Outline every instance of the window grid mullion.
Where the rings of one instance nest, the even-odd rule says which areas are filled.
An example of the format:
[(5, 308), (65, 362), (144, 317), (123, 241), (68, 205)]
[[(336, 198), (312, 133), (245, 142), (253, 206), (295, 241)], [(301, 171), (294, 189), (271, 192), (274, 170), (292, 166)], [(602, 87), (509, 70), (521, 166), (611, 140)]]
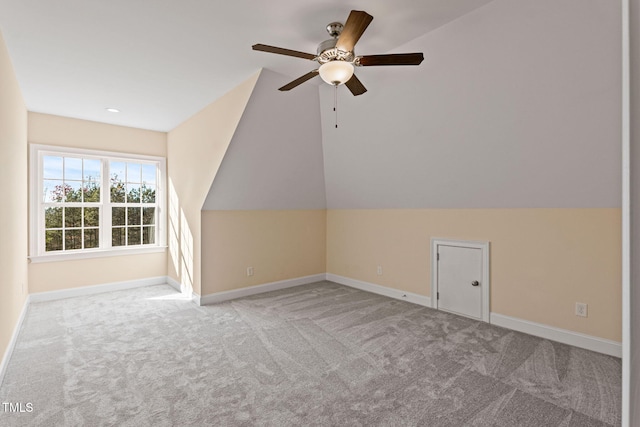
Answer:
[(103, 211), (101, 217), (101, 248), (108, 249), (112, 247), (111, 242), (111, 223), (112, 219), (111, 212), (111, 203), (110, 179), (109, 158), (103, 158), (101, 162), (102, 164), (102, 185), (101, 198), (103, 206)]
[[(37, 210), (34, 217), (35, 252), (40, 255), (48, 253), (84, 250), (88, 243), (90, 249), (113, 249), (112, 235), (113, 231), (113, 207), (124, 207), (124, 226), (125, 234), (122, 246), (136, 246), (159, 245), (161, 224), (160, 217), (164, 172), (164, 161), (93, 155), (73, 150), (66, 152), (53, 147), (34, 150), (34, 157), (37, 161), (35, 204)], [(119, 162), (125, 165), (122, 182), (125, 199), (125, 203), (111, 202), (111, 162)], [(155, 167), (155, 181), (145, 181), (153, 190), (154, 203), (144, 202), (143, 191), (148, 165)], [(84, 202), (88, 194), (96, 194), (85, 191), (87, 183), (100, 182), (100, 202)], [(100, 161), (100, 181), (94, 181), (92, 177), (96, 168), (87, 169), (87, 159)], [(50, 243), (47, 231), (61, 231), (52, 244), (57, 245), (56, 240), (60, 238), (59, 249), (46, 250)], [(129, 223), (130, 208), (138, 209), (135, 226)], [(51, 190), (61, 194), (62, 201), (46, 201), (44, 197), (51, 198)], [(154, 208), (153, 217), (145, 226), (145, 208)], [(53, 217), (49, 219), (46, 211), (51, 208), (60, 209), (59, 218)], [(67, 243), (74, 239), (81, 239), (74, 245), (75, 249), (67, 249)], [(144, 231), (149, 229), (144, 227), (154, 227), (151, 235), (147, 235), (146, 245)], [(81, 192), (68, 197), (67, 185), (71, 185), (72, 191)], [(98, 230), (98, 242), (87, 230)], [(93, 211), (89, 216), (88, 208), (97, 208), (97, 222)], [(132, 229), (140, 236), (134, 235), (132, 244), (129, 236)], [(140, 197), (139, 202), (127, 202), (133, 193), (136, 201)], [(57, 226), (47, 228), (47, 220), (55, 223), (48, 223)], [(67, 232), (79, 229), (80, 233), (68, 234)], [(79, 212), (68, 211), (69, 208), (79, 208)], [(71, 220), (74, 226), (67, 226), (67, 220)], [(67, 197), (82, 201), (66, 201)], [(78, 218), (67, 216), (80, 214)], [(57, 158), (61, 160), (56, 166)], [(95, 248), (91, 248), (95, 244), (99, 245)]]

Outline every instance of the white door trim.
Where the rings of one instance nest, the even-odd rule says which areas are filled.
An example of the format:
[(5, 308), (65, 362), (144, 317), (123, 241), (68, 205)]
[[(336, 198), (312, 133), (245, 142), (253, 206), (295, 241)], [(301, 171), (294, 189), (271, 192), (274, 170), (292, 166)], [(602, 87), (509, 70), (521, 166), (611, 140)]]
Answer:
[(431, 238), (431, 296), (432, 308), (438, 309), (437, 287), (438, 271), (437, 251), (438, 245), (442, 245), (469, 248), (480, 249), (482, 253), (482, 321), (490, 323), (490, 268), (489, 264), (490, 245), (488, 241), (468, 241), (451, 239), (435, 238)]

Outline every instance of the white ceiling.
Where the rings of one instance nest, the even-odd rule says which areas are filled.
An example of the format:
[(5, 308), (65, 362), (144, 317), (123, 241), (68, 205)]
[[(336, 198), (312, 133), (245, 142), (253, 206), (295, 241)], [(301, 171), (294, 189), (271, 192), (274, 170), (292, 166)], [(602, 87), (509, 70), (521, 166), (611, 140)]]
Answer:
[[(261, 43), (314, 53), (318, 43), (327, 38), (325, 25), (336, 20), (344, 22), (351, 9), (365, 10), (374, 16), (374, 20), (358, 44), (357, 54), (385, 53), (490, 2), (491, 0), (384, 0), (353, 1), (241, 0), (228, 1), (177, 0), (0, 0), (0, 29), (4, 36), (28, 110), (153, 130), (169, 131), (263, 67), (272, 69), (293, 79), (313, 69), (313, 63), (302, 59), (252, 51), (251, 45)], [(121, 113), (108, 113), (106, 107), (119, 108)], [(429, 52), (425, 52), (425, 60), (429, 62)]]

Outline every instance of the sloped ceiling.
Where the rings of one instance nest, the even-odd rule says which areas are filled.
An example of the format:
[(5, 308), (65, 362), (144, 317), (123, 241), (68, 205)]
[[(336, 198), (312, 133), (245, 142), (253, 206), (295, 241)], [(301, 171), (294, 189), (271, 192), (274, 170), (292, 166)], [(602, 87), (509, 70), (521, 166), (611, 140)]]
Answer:
[[(306, 165), (323, 165), (326, 206), (333, 208), (619, 207), (620, 203), (620, 130), (621, 114), (620, 3), (609, 0), (415, 0), (356, 2), (296, 2), (292, 0), (219, 2), (115, 1), (104, 3), (64, 0), (60, 2), (1, 0), (0, 22), (29, 110), (159, 130), (169, 130), (263, 66), (281, 74), (266, 73), (251, 102), (254, 110), (276, 115), (267, 105), (279, 105), (312, 127), (312, 120), (320, 121), (304, 140), (301, 130), (269, 128), (262, 138), (275, 146), (297, 140), (313, 154), (298, 150), (288, 158), (268, 157), (279, 166), (265, 179), (266, 168), (250, 150), (260, 139), (259, 130), (277, 119), (263, 120), (257, 112), (243, 118), (212, 190), (220, 199), (208, 198), (206, 208), (231, 209), (289, 208), (320, 205), (319, 171), (301, 178), (289, 191), (300, 196), (298, 206), (281, 193), (272, 200), (262, 192), (267, 184), (283, 183)], [(313, 52), (317, 43), (326, 37), (323, 27), (332, 20), (344, 20), (350, 9), (364, 9), (376, 17), (358, 45), (359, 54), (411, 51), (423, 51), (426, 59), (420, 67), (369, 67), (356, 70), (369, 92), (354, 98), (341, 86), (338, 105), (339, 129), (334, 129), (333, 90), (316, 80), (283, 95), (276, 88), (312, 68), (306, 60), (250, 51), (250, 45), (259, 42)], [(318, 108), (309, 105), (314, 96), (302, 96), (308, 90), (320, 92)], [(106, 106), (122, 107), (123, 114), (111, 117), (103, 111)], [(316, 153), (318, 134), (322, 139), (322, 155)], [(290, 136), (282, 142), (278, 138), (279, 131)], [(249, 177), (257, 184), (250, 189)]]
[(366, 67), (355, 71), (370, 91), (354, 98), (345, 87), (338, 87), (338, 126), (336, 130), (333, 87), (304, 84), (286, 94), (277, 91), (284, 76), (268, 71), (263, 71), (207, 199), (205, 209), (302, 209), (324, 207), (335, 208), (590, 208), (619, 207), (621, 203), (621, 163), (620, 140), (621, 107), (620, 4), (606, 0), (593, 0), (587, 7), (582, 0), (547, 0), (527, 1), (497, 0), (447, 25), (398, 47), (394, 52), (425, 52), (425, 62), (419, 67)]
[[(0, 24), (28, 109), (32, 111), (154, 130), (169, 131), (264, 67), (287, 75), (289, 80), (307, 72), (313, 64), (306, 60), (252, 51), (251, 46), (258, 42), (313, 53), (320, 42), (328, 38), (325, 27), (329, 22), (345, 20), (351, 9), (364, 9), (376, 17), (357, 47), (360, 54), (383, 53), (445, 24), (485, 4), (491, 0), (382, 0), (355, 1), (331, 0), (245, 0), (223, 1), (186, 0), (112, 0), (104, 2), (81, 0), (0, 0)], [(107, 113), (107, 106), (121, 109), (119, 114)]]
[(468, 208), (619, 207), (621, 203), (621, 86), (620, 3), (607, 0), (545, 0), (527, 1), (497, 0), (436, 30), (399, 47), (393, 51), (425, 51), (425, 60), (420, 67), (361, 68), (355, 71), (370, 91), (355, 98), (342, 89), (338, 102), (339, 128), (334, 129), (333, 90), (328, 85), (320, 87), (327, 202), (329, 208)]
[(289, 93), (283, 93), (275, 90), (286, 76), (267, 70), (262, 70), (204, 204), (203, 210), (301, 209), (325, 209), (326, 205), (318, 88), (313, 85), (304, 85)]

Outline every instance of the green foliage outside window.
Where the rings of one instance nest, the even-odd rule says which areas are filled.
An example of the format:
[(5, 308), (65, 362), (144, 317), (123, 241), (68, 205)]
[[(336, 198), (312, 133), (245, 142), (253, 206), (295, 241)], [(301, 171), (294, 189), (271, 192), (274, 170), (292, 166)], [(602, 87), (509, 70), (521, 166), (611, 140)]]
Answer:
[(100, 233), (102, 203), (111, 204), (111, 221), (112, 247), (155, 243), (156, 219), (156, 178), (157, 170), (155, 165), (130, 162), (112, 161), (108, 164), (110, 169), (108, 200), (102, 201), (101, 196), (100, 174), (103, 168), (100, 164), (100, 160), (58, 156), (45, 156), (43, 173), (44, 203), (45, 252), (95, 248), (100, 248)]

